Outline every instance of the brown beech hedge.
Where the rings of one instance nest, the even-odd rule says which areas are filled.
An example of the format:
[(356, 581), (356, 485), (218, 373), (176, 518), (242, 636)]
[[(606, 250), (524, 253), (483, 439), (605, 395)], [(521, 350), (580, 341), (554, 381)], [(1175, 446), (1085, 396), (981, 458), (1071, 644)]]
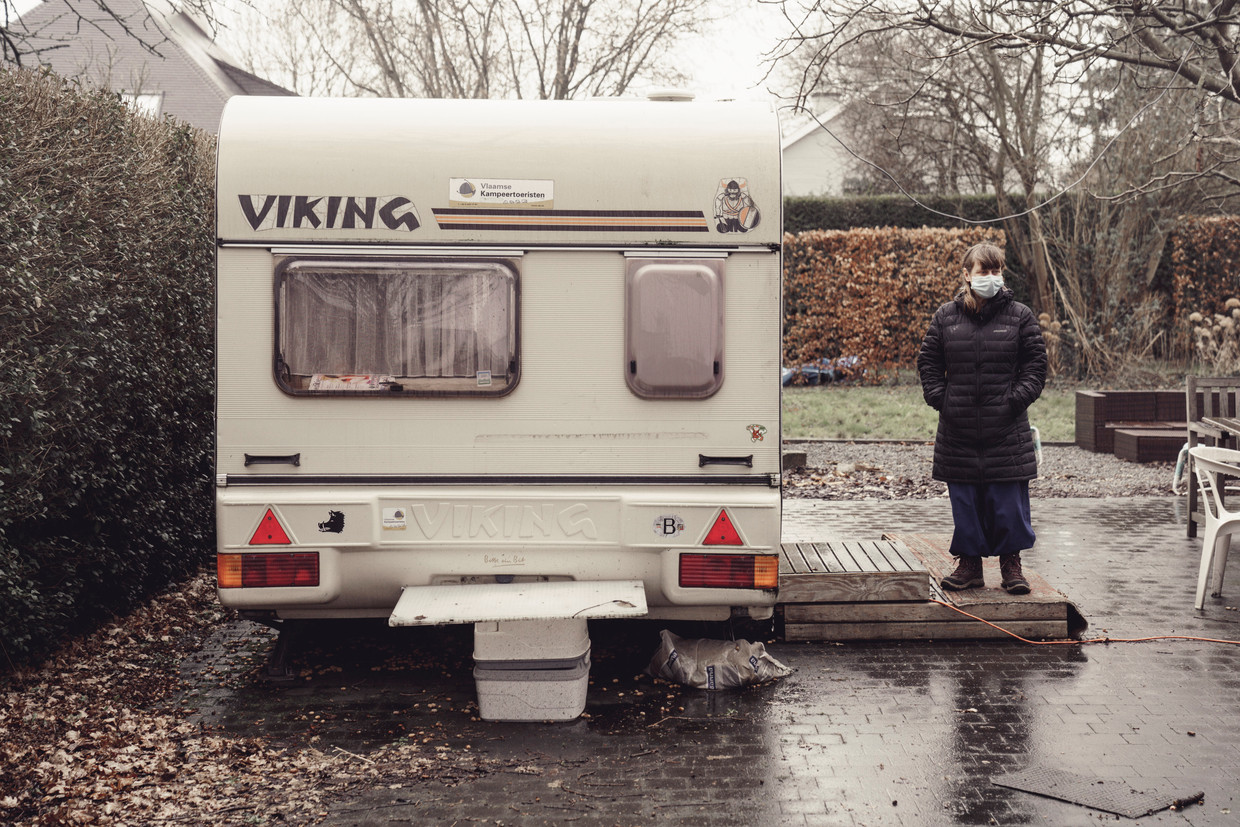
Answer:
[(1003, 232), (995, 229), (877, 228), (842, 231), (811, 231), (784, 237), (784, 365), (791, 367), (844, 357), (860, 357), (855, 367), (866, 378), (877, 379), (896, 366), (911, 366), (934, 311), (961, 287), (961, 259), (966, 248), (983, 240), (1004, 246)]

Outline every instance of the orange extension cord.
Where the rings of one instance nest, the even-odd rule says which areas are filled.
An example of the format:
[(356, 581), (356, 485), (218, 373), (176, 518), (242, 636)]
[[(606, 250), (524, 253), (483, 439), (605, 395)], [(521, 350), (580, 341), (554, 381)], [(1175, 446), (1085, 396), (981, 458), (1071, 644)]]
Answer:
[(976, 616), (946, 602), (931, 598), (932, 602), (946, 607), (976, 621), (992, 627), (1022, 642), (1034, 645), (1073, 645), (1095, 643), (1129, 643), (1146, 642), (1160, 640), (1183, 640), (1234, 645), (1240, 646), (1240, 641), (1180, 635), (1164, 635), (1136, 638), (1096, 638), (1081, 640), (1060, 640), (1036, 641), (1027, 639), (982, 618)]

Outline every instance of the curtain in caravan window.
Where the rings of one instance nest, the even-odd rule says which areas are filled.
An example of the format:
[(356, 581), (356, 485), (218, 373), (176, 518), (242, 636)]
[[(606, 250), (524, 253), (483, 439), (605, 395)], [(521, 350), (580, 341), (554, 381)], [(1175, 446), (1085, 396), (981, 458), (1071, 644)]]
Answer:
[(509, 286), (488, 271), (458, 271), (439, 273), (433, 278), (405, 280), (400, 287), (401, 295), (388, 306), (391, 328), (402, 330), (406, 335), (389, 340), (391, 360), (400, 364), (398, 375), (413, 377), (475, 377), (479, 371), (488, 371), (495, 377), (506, 376), (511, 355), (509, 330), (511, 313)]
[(467, 379), (482, 385), (480, 377), (504, 379), (516, 357), (516, 272), (501, 262), (447, 262), (421, 261), (390, 263), (295, 260), (282, 269), (279, 315), (281, 355), (290, 375), (351, 374), (385, 375), (403, 379)]
[(282, 351), (285, 361), (294, 375), (387, 373), (377, 346), (383, 337), (379, 308), (385, 305), (385, 283), (375, 274), (299, 273), (284, 282), (281, 312)]

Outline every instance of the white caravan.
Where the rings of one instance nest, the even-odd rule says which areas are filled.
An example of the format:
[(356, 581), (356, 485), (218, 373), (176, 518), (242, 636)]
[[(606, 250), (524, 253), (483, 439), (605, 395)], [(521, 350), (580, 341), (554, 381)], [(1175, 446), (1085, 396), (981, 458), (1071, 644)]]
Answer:
[(379, 617), (401, 625), (634, 616), (673, 619), (770, 618), (777, 593), (780, 510), (781, 191), (778, 125), (765, 104), (632, 100), (557, 102), (234, 97), (223, 112), (218, 148), (217, 423), (216, 469), (219, 597), (255, 621)]

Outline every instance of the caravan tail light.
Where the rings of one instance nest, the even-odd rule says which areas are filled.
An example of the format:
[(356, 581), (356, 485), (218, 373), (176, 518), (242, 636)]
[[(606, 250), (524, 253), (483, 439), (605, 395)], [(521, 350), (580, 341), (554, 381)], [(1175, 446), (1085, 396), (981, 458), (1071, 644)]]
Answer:
[(679, 585), (686, 588), (725, 588), (774, 589), (778, 587), (778, 571), (779, 559), (777, 555), (688, 554), (682, 554), (680, 558)]
[(217, 554), (217, 574), (219, 588), (304, 587), (319, 586), (319, 555), (315, 552), (298, 552), (294, 553), (273, 553)]

